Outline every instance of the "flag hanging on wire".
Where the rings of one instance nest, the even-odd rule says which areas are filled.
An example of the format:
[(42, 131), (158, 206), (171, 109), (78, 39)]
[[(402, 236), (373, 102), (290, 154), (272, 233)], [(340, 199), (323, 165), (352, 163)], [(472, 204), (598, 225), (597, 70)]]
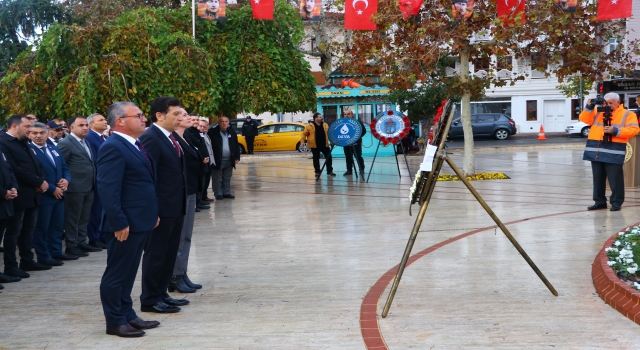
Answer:
[(226, 5), (225, 0), (198, 0), (198, 4), (197, 13), (199, 19), (213, 21), (217, 21), (222, 22), (226, 20)]
[(344, 28), (350, 30), (376, 30), (376, 23), (372, 21), (372, 16), (377, 13), (378, 0), (345, 0), (345, 16), (344, 14), (345, 21)]
[(516, 24), (519, 25), (524, 25), (526, 20), (525, 13), (525, 0), (497, 0), (497, 4), (498, 18), (506, 25)]
[(598, 0), (598, 7), (597, 20), (609, 20), (627, 18), (631, 17), (632, 13), (632, 0)]
[(273, 20), (274, 8), (274, 0), (250, 0), (251, 6), (252, 6), (253, 16), (256, 19)]

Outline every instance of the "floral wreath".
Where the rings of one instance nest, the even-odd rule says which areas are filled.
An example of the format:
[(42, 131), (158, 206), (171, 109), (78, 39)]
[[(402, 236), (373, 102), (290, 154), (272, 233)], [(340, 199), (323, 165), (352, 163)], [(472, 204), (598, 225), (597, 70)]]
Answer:
[(390, 136), (381, 135), (377, 130), (376, 127), (378, 124), (378, 120), (374, 118), (370, 125), (370, 129), (373, 136), (386, 146), (389, 144), (396, 144), (399, 142), (409, 134), (411, 125), (408, 117), (401, 114), (392, 110), (388, 110), (387, 113), (388, 116), (396, 116), (401, 117), (404, 124), (404, 128), (400, 132), (396, 132)]
[(449, 100), (443, 100), (440, 106), (436, 109), (436, 114), (433, 121), (433, 128), (430, 129), (428, 142), (430, 145), (433, 141), (434, 136), (433, 134), (433, 130), (434, 130), (444, 111), (444, 108), (448, 101)]

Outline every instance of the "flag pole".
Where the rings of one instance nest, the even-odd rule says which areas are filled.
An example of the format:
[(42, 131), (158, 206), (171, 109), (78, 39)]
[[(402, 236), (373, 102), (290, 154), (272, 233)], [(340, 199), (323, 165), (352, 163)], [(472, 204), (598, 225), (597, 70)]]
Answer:
[(194, 42), (195, 42), (196, 30), (196, 0), (192, 0), (192, 34)]

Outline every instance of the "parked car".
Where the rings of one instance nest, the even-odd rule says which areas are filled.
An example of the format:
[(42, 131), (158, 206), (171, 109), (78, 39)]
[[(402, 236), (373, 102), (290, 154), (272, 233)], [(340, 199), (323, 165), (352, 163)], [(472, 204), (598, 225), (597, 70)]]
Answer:
[[(258, 126), (258, 136), (255, 137), (254, 144), (254, 152), (275, 151), (306, 151), (300, 148), (300, 142), (301, 135), (304, 130), (305, 124), (294, 122), (282, 122), (278, 123), (274, 123)], [(246, 153), (247, 147), (245, 137), (238, 135), (238, 140), (241, 153)]]
[(590, 129), (590, 125), (587, 124), (581, 121), (577, 121), (566, 127), (565, 131), (569, 136), (574, 135), (579, 135), (583, 137), (587, 137), (589, 135)]
[[(242, 127), (244, 123), (246, 120), (246, 118), (240, 118), (236, 119), (231, 119), (230, 121), (230, 125), (239, 136), (242, 132)], [(263, 124), (262, 119), (251, 119), (259, 126)], [(210, 128), (214, 128), (219, 124), (216, 122), (211, 125)]]
[[(505, 140), (511, 136), (516, 134), (517, 131), (515, 123), (510, 117), (504, 114), (494, 113), (485, 113), (481, 114), (475, 114), (471, 115), (471, 122), (473, 134), (474, 137), (481, 136), (492, 136), (496, 139), (501, 140)], [(463, 137), (463, 128), (459, 117), (458, 119), (453, 120), (448, 135), (450, 139)]]

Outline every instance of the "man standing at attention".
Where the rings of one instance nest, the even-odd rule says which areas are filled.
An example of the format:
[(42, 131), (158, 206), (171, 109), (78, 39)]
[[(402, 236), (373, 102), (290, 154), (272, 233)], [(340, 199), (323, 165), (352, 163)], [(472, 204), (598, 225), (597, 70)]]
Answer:
[(58, 122), (54, 120), (47, 122), (48, 136), (48, 143), (52, 144), (57, 146), (58, 142), (62, 139), (63, 133), (63, 125)]
[(97, 189), (100, 194), (104, 211), (104, 218), (101, 228), (107, 239), (107, 265), (100, 284), (100, 296), (106, 320), (106, 333), (122, 337), (138, 337), (146, 334), (143, 330), (157, 327), (160, 323), (156, 321), (145, 321), (139, 318), (133, 309), (131, 293), (143, 250), (151, 232), (159, 223), (155, 183), (155, 171), (153, 162), (146, 152), (144, 147), (137, 139), (145, 130), (146, 119), (137, 106), (130, 102), (116, 102), (109, 107), (108, 112), (109, 123), (115, 132), (99, 149), (97, 166)]
[(307, 124), (301, 136), (300, 144), (307, 143), (312, 152), (313, 158), (313, 164), (316, 176), (320, 176), (321, 170), (319, 161), (320, 157), (320, 153), (322, 153), (326, 159), (327, 175), (332, 176), (337, 176), (333, 172), (331, 150), (329, 147), (328, 133), (328, 125), (323, 122), (323, 115), (317, 112), (313, 114), (313, 121)]
[[(606, 182), (608, 178), (612, 193), (610, 199), (611, 207), (610, 211), (619, 211), (624, 201), (624, 187), (623, 166), (628, 138), (634, 137), (640, 130), (635, 113), (627, 110), (620, 104), (620, 96), (616, 93), (607, 93), (604, 97), (604, 107), (609, 106), (612, 113), (610, 126), (604, 126), (604, 113), (596, 110), (595, 99), (589, 99), (585, 109), (580, 113), (579, 120), (591, 126), (583, 157), (583, 160), (591, 161), (593, 180), (593, 195), (594, 205), (588, 207), (588, 210), (607, 209)], [(611, 138), (610, 142), (605, 142), (607, 135)]]
[(254, 144), (255, 138), (258, 134), (257, 124), (253, 122), (251, 116), (247, 116), (245, 122), (242, 127), (242, 136), (244, 136), (247, 147), (247, 154), (254, 154)]
[(94, 199), (95, 171), (94, 155), (85, 139), (89, 131), (87, 119), (79, 116), (69, 119), (70, 131), (69, 136), (60, 141), (58, 145), (67, 164), (72, 180), (64, 196), (65, 206), (65, 253), (82, 257), (88, 256), (88, 252), (97, 252), (103, 250), (88, 245), (87, 238), (87, 228), (90, 218), (91, 207)]
[(208, 134), (211, 140), (214, 154), (214, 161), (215, 165), (212, 168), (212, 175), (215, 198), (219, 200), (226, 198), (235, 198), (231, 193), (231, 188), (230, 183), (234, 167), (240, 160), (240, 155), (239, 146), (237, 140), (237, 135), (230, 125), (229, 117), (223, 116), (219, 117), (217, 126), (209, 130)]
[[(344, 147), (345, 158), (347, 170), (344, 174), (344, 176), (352, 175), (352, 170), (354, 166), (353, 161), (354, 155), (357, 160), (358, 166), (360, 170), (361, 175), (364, 176), (365, 166), (364, 160), (362, 156), (362, 139), (366, 133), (366, 129), (361, 120), (357, 120), (362, 128), (362, 133), (360, 139), (356, 142), (350, 146)], [(354, 113), (350, 110), (346, 110), (344, 113), (344, 117), (349, 118), (354, 118)]]
[(158, 215), (160, 219), (160, 223), (151, 234), (144, 253), (142, 265), (142, 278), (141, 311), (145, 312), (168, 313), (174, 313), (180, 311), (180, 306), (187, 305), (190, 301), (171, 298), (167, 293), (168, 288), (175, 264), (186, 208), (187, 191), (186, 187), (185, 162), (183, 158), (183, 151), (173, 133), (183, 119), (183, 112), (180, 101), (173, 97), (159, 97), (152, 101), (150, 108), (150, 118), (154, 123), (139, 137), (156, 167), (156, 190), (158, 201)]
[[(102, 237), (99, 226), (101, 219), (102, 207), (98, 191), (94, 191), (94, 200), (91, 209), (89, 223), (87, 229), (87, 234), (90, 246), (94, 248), (101, 249), (106, 248), (106, 237)], [(106, 140), (104, 133), (108, 127), (107, 119), (102, 115), (98, 113), (95, 113), (90, 115), (87, 119), (90, 129), (86, 139), (94, 155), (97, 155), (98, 151), (101, 146)], [(96, 156), (93, 160), (97, 167), (97, 156)]]
[[(31, 277), (26, 271), (46, 270), (51, 269), (51, 265), (45, 265), (35, 262), (33, 258), (33, 234), (36, 224), (40, 202), (40, 193), (47, 191), (50, 186), (56, 186), (47, 183), (42, 166), (38, 159), (34, 150), (29, 147), (28, 138), (32, 122), (24, 115), (12, 115), (6, 122), (6, 132), (0, 133), (0, 145), (15, 175), (18, 185), (18, 193), (14, 200), (14, 216), (10, 217), (7, 223), (6, 231), (3, 242), (4, 252), (4, 275), (25, 278)], [(20, 258), (20, 265), (18, 266), (16, 254), (16, 246), (19, 250)]]
[[(204, 181), (201, 199), (202, 202), (212, 202), (215, 200), (207, 197), (207, 193), (209, 185), (211, 182), (211, 177), (214, 164), (214, 157), (211, 138), (208, 134), (209, 126), (209, 122), (207, 118), (203, 118), (201, 117), (199, 121), (199, 129), (203, 138), (205, 142), (205, 146), (208, 154), (209, 160), (208, 164), (205, 164)], [(198, 209), (195, 211), (199, 211)], [(215, 194), (212, 195), (215, 196)]]

